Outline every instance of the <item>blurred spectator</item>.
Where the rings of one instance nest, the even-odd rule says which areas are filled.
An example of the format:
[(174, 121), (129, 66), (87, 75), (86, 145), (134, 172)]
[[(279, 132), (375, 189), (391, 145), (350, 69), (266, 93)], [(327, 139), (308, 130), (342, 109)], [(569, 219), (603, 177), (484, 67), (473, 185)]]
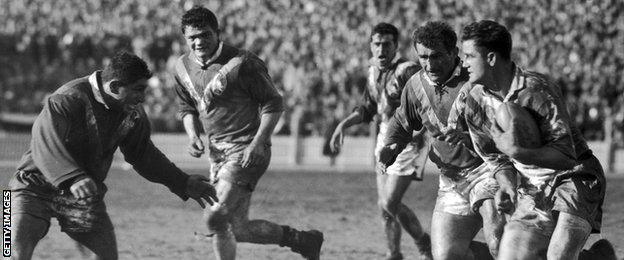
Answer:
[[(221, 29), (226, 42), (254, 51), (265, 61), (276, 84), (284, 93), (288, 108), (284, 121), (295, 118), (303, 122), (284, 122), (284, 128), (299, 124), (306, 134), (323, 135), (325, 118), (334, 118), (336, 111), (351, 111), (360, 97), (365, 84), (365, 74), (368, 58), (368, 46), (361, 39), (369, 37), (369, 24), (385, 21), (407, 29), (402, 32), (401, 53), (407, 57), (414, 57), (409, 37), (412, 29), (426, 20), (445, 20), (458, 30), (475, 19), (494, 19), (506, 25), (513, 34), (515, 59), (522, 65), (554, 76), (565, 91), (572, 115), (588, 137), (601, 139), (605, 107), (615, 112), (616, 99), (624, 92), (624, 1), (614, 0), (569, 2), (565, 0), (489, 1), (400, 1), (396, 2), (369, 0), (306, 1), (302, 0), (251, 1), (235, 0), (230, 1), (208, 1), (207, 6), (224, 18)], [(178, 131), (182, 129), (175, 115), (176, 103), (172, 79), (167, 69), (182, 51), (178, 16), (199, 1), (183, 0), (116, 0), (110, 1), (90, 0), (26, 1), (1, 1), (0, 6), (0, 96), (2, 110), (8, 112), (35, 113), (39, 111), (42, 97), (69, 79), (85, 75), (105, 62), (103, 58), (120, 49), (129, 49), (146, 59), (155, 71), (155, 78), (150, 81), (149, 95), (145, 104), (156, 131)], [(368, 134), (368, 126), (350, 128), (349, 134)], [(290, 116), (294, 110), (303, 110), (302, 116)], [(280, 129), (280, 133), (291, 132), (295, 129)]]

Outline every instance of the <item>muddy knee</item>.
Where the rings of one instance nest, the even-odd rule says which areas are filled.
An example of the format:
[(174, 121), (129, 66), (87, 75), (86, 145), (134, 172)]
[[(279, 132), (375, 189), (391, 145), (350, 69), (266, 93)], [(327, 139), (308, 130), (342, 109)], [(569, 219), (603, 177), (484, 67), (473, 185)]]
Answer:
[(216, 209), (206, 209), (204, 212), (204, 220), (210, 233), (217, 233), (225, 231), (229, 228), (230, 217), (227, 209), (223, 207), (220, 207)]

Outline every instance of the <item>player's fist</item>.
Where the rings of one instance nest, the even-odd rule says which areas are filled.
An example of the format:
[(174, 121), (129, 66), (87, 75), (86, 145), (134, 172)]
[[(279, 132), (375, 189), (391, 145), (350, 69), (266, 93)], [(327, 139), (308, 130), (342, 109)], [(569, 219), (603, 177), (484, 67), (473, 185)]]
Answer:
[(70, 192), (77, 198), (82, 199), (95, 196), (95, 194), (96, 196), (98, 191), (97, 186), (94, 180), (90, 177), (85, 177), (79, 179), (70, 186)]
[(197, 201), (202, 208), (206, 208), (205, 207), (204, 199), (210, 205), (218, 201), (214, 187), (210, 184), (210, 180), (206, 177), (202, 175), (195, 175), (190, 175), (187, 181), (186, 194), (191, 198)]
[(203, 154), (204, 154), (204, 149), (205, 149), (202, 141), (201, 138), (197, 137), (192, 137), (189, 143), (187, 151), (192, 156), (198, 158)]

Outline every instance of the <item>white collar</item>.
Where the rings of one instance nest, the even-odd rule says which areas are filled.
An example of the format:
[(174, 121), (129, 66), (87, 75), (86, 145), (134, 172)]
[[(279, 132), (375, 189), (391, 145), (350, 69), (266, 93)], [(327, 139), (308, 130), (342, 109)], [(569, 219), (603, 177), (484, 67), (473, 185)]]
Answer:
[(95, 71), (95, 72), (91, 74), (88, 78), (88, 80), (91, 86), (91, 90), (93, 94), (96, 101), (104, 105), (106, 109), (110, 109), (110, 107), (106, 104), (100, 91), (102, 87), (98, 82), (97, 77), (98, 79), (98, 74), (102, 71)]

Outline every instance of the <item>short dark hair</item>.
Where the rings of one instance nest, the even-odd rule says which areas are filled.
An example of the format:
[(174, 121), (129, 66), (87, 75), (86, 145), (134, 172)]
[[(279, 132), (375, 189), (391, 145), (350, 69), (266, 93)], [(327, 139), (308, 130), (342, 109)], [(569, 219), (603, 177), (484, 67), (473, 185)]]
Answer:
[(142, 79), (148, 79), (152, 77), (152, 74), (143, 60), (134, 54), (124, 51), (120, 51), (115, 54), (106, 66), (101, 75), (103, 83), (112, 80), (117, 80), (121, 82), (125, 85), (135, 83)]
[(477, 46), (482, 47), (490, 51), (494, 51), (501, 55), (502, 58), (509, 60), (511, 55), (512, 43), (511, 35), (510, 34), (506, 27), (496, 22), (489, 20), (482, 20), (480, 21), (471, 23), (464, 28), (462, 35), (462, 41), (474, 40), (476, 45)]
[(374, 26), (371, 32), (370, 37), (372, 40), (372, 36), (376, 34), (385, 35), (383, 34), (388, 34), (393, 36), (393, 41), (396, 45), (398, 42), (399, 36), (399, 32), (397, 28), (393, 25), (388, 23), (383, 22)]
[(208, 9), (200, 5), (194, 5), (190, 10), (186, 11), (182, 17), (181, 22), (181, 27), (183, 34), (185, 31), (185, 27), (188, 26), (196, 28), (200, 28), (207, 25), (216, 32), (219, 26), (217, 19), (214, 13)]
[(417, 44), (421, 44), (428, 48), (432, 48), (441, 43), (447, 51), (451, 51), (456, 48), (457, 40), (457, 36), (453, 29), (446, 23), (441, 21), (428, 21), (423, 25), (417, 28), (413, 33), (412, 38), (414, 47), (415, 49)]

